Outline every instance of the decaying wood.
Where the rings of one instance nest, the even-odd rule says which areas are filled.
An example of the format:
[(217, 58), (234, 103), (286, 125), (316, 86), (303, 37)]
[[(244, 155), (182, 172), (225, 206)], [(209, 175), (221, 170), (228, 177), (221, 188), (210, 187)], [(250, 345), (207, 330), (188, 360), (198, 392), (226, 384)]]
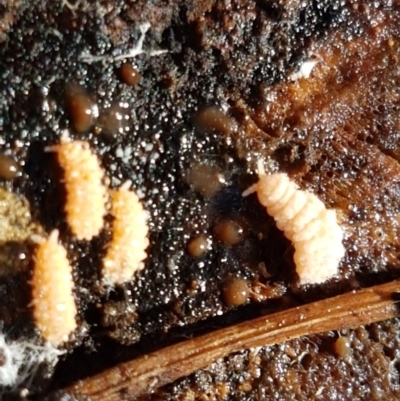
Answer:
[(272, 345), (295, 338), (327, 331), (355, 327), (392, 318), (399, 315), (399, 311), (394, 294), (400, 290), (400, 279), (366, 289), (351, 292), (331, 298), (254, 319), (187, 340), (118, 365), (97, 375), (80, 381), (65, 390), (69, 394), (79, 396), (88, 396), (91, 401), (116, 401), (124, 399), (133, 399), (137, 396), (148, 393), (154, 389), (165, 385), (205, 367), (214, 361), (234, 352), (255, 347)]

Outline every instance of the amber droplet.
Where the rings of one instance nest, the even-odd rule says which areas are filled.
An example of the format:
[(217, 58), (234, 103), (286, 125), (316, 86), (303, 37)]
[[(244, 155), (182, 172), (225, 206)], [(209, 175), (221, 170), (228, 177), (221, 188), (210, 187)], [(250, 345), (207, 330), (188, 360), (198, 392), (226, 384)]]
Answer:
[(203, 255), (208, 249), (209, 242), (208, 241), (207, 237), (203, 235), (201, 235), (190, 240), (188, 244), (187, 249), (188, 253), (193, 257), (199, 257)]
[(66, 86), (65, 93), (67, 110), (70, 120), (71, 128), (78, 133), (84, 132), (89, 130), (94, 120), (98, 113), (96, 104), (92, 100), (86, 91), (82, 86), (75, 84), (69, 84)]
[(206, 131), (210, 130), (227, 135), (232, 133), (234, 127), (232, 119), (219, 109), (213, 106), (204, 108), (198, 111), (195, 116), (193, 121), (195, 125), (200, 129)]
[(200, 193), (207, 198), (213, 197), (221, 188), (224, 182), (222, 175), (214, 168), (205, 164), (196, 164), (186, 172), (185, 178), (187, 183), (191, 186), (193, 190)]
[(249, 297), (250, 289), (250, 285), (248, 281), (242, 278), (229, 277), (225, 281), (222, 290), (223, 295), (223, 299), (226, 305), (230, 307), (242, 305), (246, 303)]
[(3, 154), (0, 154), (0, 179), (7, 180), (11, 180), (16, 177), (20, 169), (19, 170), (19, 165), (10, 157)]
[(335, 342), (333, 345), (334, 350), (337, 355), (342, 358), (346, 359), (350, 357), (351, 357), (352, 353), (351, 342), (348, 336), (340, 336)]
[(214, 224), (213, 229), (213, 233), (216, 238), (224, 244), (227, 245), (232, 246), (241, 242), (244, 236), (244, 230), (243, 223), (238, 220), (229, 218), (224, 218), (219, 220)]
[(119, 69), (119, 75), (122, 81), (128, 85), (133, 86), (137, 86), (140, 82), (142, 77), (135, 67), (131, 66), (133, 65), (129, 63), (123, 63)]
[(115, 104), (110, 107), (102, 110), (101, 111), (98, 120), (97, 120), (95, 129), (96, 133), (100, 133), (107, 137), (112, 139), (117, 135), (124, 135), (131, 130), (131, 122), (129, 113), (128, 109), (124, 108), (119, 104)]

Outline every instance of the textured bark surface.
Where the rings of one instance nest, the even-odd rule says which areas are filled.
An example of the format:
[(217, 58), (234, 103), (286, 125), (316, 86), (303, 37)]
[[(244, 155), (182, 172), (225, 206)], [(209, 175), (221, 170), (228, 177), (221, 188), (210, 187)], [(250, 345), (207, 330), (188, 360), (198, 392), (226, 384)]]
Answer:
[[(1, 219), (8, 228), (0, 237), (0, 260), (3, 266), (0, 277), (0, 320), (12, 339), (32, 338), (41, 341), (31, 318), (29, 278), (35, 246), (28, 236), (58, 229), (74, 270), (75, 294), (79, 306), (78, 329), (54, 372), (42, 365), (28, 386), (34, 399), (104, 369), (179, 340), (266, 313), (274, 312), (400, 277), (400, 128), (399, 55), (400, 5), (397, 1), (226, 1), (85, 1), (0, 1), (0, 152), (16, 161), (21, 169), (15, 178), (1, 181), (2, 188), (22, 200), (13, 203), (7, 194)], [(282, 344), (233, 354), (147, 397), (153, 400), (311, 400), (372, 400), (400, 398), (398, 320), (391, 320), (379, 324), (293, 339)], [(113, 220), (108, 217), (101, 235), (90, 242), (76, 240), (65, 223), (63, 177), (55, 156), (45, 148), (58, 143), (65, 129), (73, 139), (87, 140), (100, 158), (113, 189), (130, 179), (149, 213), (150, 243), (145, 269), (125, 285), (109, 290), (101, 286), (101, 265)], [(336, 209), (346, 233), (346, 250), (339, 276), (319, 286), (300, 286), (293, 267), (291, 246), (253, 195), (242, 199), (241, 193), (257, 180), (255, 172), (257, 160), (264, 160), (268, 168), (286, 172), (301, 188), (315, 192), (328, 207)], [(120, 68), (124, 61), (121, 56), (138, 47), (143, 23), (151, 23), (143, 41), (143, 53), (127, 60), (140, 75), (140, 82), (132, 85)], [(226, 288), (233, 278), (245, 279), (247, 296), (239, 307)], [(98, 109), (86, 130), (75, 130), (87, 108)], [(81, 110), (71, 107), (71, 88), (78, 88)], [(338, 353), (337, 336), (347, 337), (350, 351)], [(316, 61), (309, 77), (298, 77), (306, 61)], [(3, 397), (18, 400), (18, 389)], [(21, 213), (22, 204), (31, 211)]]

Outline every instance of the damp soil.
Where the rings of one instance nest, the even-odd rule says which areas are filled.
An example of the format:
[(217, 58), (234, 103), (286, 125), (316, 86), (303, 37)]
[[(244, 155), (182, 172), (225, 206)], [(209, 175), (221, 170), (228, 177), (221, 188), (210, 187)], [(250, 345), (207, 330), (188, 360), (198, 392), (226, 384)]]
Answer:
[[(0, 322), (13, 341), (26, 338), (42, 341), (32, 319), (29, 280), (34, 264), (34, 234), (46, 235), (56, 228), (73, 267), (79, 326), (55, 369), (39, 369), (27, 386), (31, 399), (41, 399), (51, 392), (131, 358), (191, 336), (246, 319), (400, 277), (400, 85), (399, 53), (400, 7), (396, 1), (212, 1), (52, 1), (0, 1), (0, 159), (1, 211), (0, 240)], [(400, 397), (398, 320), (292, 340), (279, 345), (232, 354), (199, 372), (146, 396), (143, 400), (366, 400), (394, 399)], [(101, 282), (101, 262), (110, 234), (111, 220), (107, 218), (102, 233), (92, 241), (77, 241), (65, 222), (63, 174), (49, 146), (57, 144), (65, 131), (74, 139), (88, 141), (104, 167), (111, 188), (117, 188), (129, 179), (149, 214), (150, 243), (144, 269), (124, 285), (106, 289)], [(345, 233), (346, 254), (337, 276), (322, 285), (299, 286), (292, 259), (293, 249), (253, 194), (244, 198), (241, 193), (257, 180), (256, 165), (261, 159), (269, 171), (285, 171), (302, 188), (316, 193), (328, 207), (336, 209)], [(145, 23), (151, 24), (145, 35), (141, 54), (128, 58), (138, 46)], [(22, 388), (2, 391), (6, 400), (19, 400)], [(309, 76), (298, 76), (310, 59), (316, 62)], [(236, 278), (241, 291), (239, 298), (227, 292)]]

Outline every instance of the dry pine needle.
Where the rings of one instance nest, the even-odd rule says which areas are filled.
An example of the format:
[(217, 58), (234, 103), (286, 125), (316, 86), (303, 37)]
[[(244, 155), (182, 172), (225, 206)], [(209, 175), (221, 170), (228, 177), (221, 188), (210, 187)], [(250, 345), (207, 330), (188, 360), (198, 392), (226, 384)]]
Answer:
[(400, 281), (395, 281), (358, 291), (353, 291), (331, 298), (262, 316), (204, 334), (191, 336), (182, 342), (165, 347), (119, 364), (94, 376), (80, 380), (65, 390), (66, 398), (89, 399), (93, 401), (115, 401), (139, 399), (139, 395), (150, 394), (145, 399), (151, 399), (154, 389), (173, 382), (178, 379), (205, 368), (213, 362), (230, 354), (245, 349), (269, 346), (285, 342), (291, 339), (329, 331), (355, 327), (392, 318), (399, 315), (399, 310), (393, 298), (393, 293), (398, 292)]

